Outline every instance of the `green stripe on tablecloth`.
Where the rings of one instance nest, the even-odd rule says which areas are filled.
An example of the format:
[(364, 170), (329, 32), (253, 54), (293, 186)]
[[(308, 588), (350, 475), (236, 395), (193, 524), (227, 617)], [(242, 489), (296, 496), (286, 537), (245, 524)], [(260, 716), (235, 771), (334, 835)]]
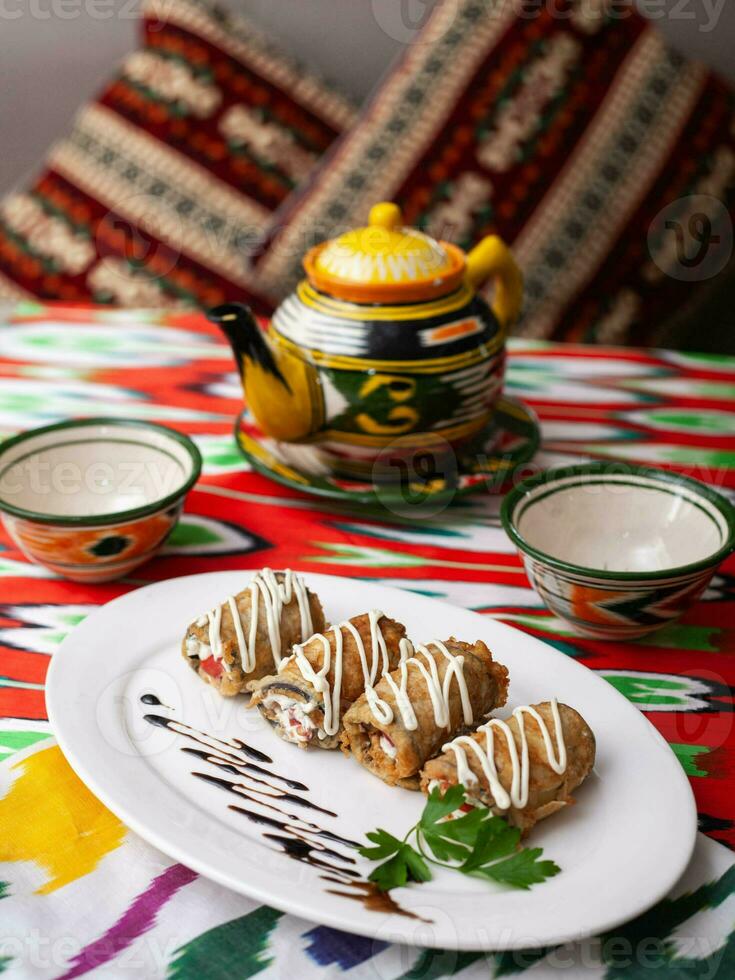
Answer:
[[(11, 755), (37, 742), (49, 738), (48, 732), (29, 731), (0, 731), (0, 761), (2, 761)], [(2, 892), (0, 889), (0, 897), (2, 897)]]
[(2, 677), (0, 677), (0, 687), (6, 687), (19, 689), (38, 690), (44, 690), (44, 685), (39, 683), (20, 681), (13, 679)]
[(254, 976), (269, 966), (276, 958), (268, 951), (270, 935), (283, 913), (266, 906), (261, 906), (249, 914), (230, 921), (203, 933), (175, 951), (168, 973), (168, 980), (201, 980), (205, 977), (209, 980), (231, 980), (234, 976), (241, 980)]
[(699, 756), (707, 754), (712, 750), (706, 746), (683, 744), (685, 743), (668, 743), (671, 747), (688, 776), (706, 777), (709, 773), (698, 766), (697, 761)]
[[(628, 462), (644, 461), (649, 465), (667, 463), (690, 466), (696, 466), (729, 469), (735, 468), (735, 451), (720, 449), (707, 449), (695, 447), (679, 447), (657, 442), (643, 442), (632, 448), (626, 445), (625, 456)], [(620, 446), (616, 443), (590, 443), (580, 442), (576, 447), (580, 454), (584, 453), (598, 457), (611, 458), (619, 458), (621, 454)]]
[[(650, 980), (654, 976), (659, 980), (702, 980), (706, 977), (730, 978), (735, 975), (735, 931), (729, 934), (725, 943), (709, 955), (699, 958), (677, 955), (677, 945), (673, 940), (679, 927), (698, 914), (721, 905), (735, 893), (735, 865), (718, 879), (673, 900), (664, 899), (650, 910), (620, 928), (600, 937), (600, 950), (606, 969), (604, 980)], [(495, 955), (496, 969), (488, 972), (494, 979), (523, 973), (547, 955), (550, 949), (509, 952)], [(557, 966), (561, 977), (565, 970)]]
[[(636, 644), (642, 646), (717, 653), (721, 650), (720, 638), (726, 643), (727, 638), (719, 627), (694, 624), (673, 623), (660, 628), (648, 636), (636, 640)], [(504, 621), (517, 624), (524, 628), (573, 639), (581, 639), (567, 621), (543, 611), (532, 616), (521, 613), (502, 613), (497, 617)]]
[(420, 954), (410, 969), (395, 979), (398, 980), (440, 980), (440, 978), (453, 976), (479, 960), (485, 958), (487, 954), (480, 952), (457, 952), (450, 950), (424, 949)]
[(649, 635), (637, 641), (639, 645), (658, 647), (669, 647), (673, 649), (718, 653), (722, 647), (718, 641), (722, 634), (721, 628), (702, 625), (675, 623), (666, 626)]

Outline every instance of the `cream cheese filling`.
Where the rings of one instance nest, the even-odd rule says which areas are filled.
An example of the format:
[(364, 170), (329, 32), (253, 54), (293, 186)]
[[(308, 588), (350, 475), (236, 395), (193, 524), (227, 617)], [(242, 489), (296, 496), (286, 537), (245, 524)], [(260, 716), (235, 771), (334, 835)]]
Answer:
[(316, 706), (314, 703), (307, 704), (281, 694), (271, 694), (263, 700), (262, 705), (272, 716), (281, 729), (284, 739), (297, 744), (308, 744), (315, 736), (324, 734), (309, 716)]
[(198, 658), (203, 661), (208, 659), (213, 654), (210, 645), (200, 642), (195, 636), (191, 635), (186, 638), (186, 653), (189, 658)]

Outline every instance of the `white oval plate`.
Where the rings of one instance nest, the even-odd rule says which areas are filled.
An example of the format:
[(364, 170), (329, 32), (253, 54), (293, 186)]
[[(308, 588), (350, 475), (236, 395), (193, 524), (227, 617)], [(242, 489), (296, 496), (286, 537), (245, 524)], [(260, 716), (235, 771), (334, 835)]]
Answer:
[[(484, 616), (402, 590), (325, 575), (306, 574), (306, 581), (321, 597), (327, 617), (334, 622), (376, 607), (406, 624), (409, 635), (419, 642), (451, 635), (470, 641), (482, 638), (510, 671), (510, 706), (556, 697), (580, 710), (595, 732), (598, 746), (596, 770), (577, 793), (577, 804), (536, 826), (530, 841), (563, 868), (559, 875), (527, 891), (512, 890), (439, 869), (430, 883), (405, 887), (394, 893), (401, 906), (428, 921), (366, 909), (361, 903), (330, 893), (317, 868), (290, 859), (258, 826), (227, 807), (237, 799), (192, 775), (191, 770), (218, 772), (180, 749), (187, 743), (183, 737), (144, 722), (144, 713), (166, 711), (141, 704), (140, 695), (154, 692), (178, 720), (220, 737), (238, 737), (272, 757), (274, 770), (307, 784), (311, 800), (337, 813), (337, 818), (318, 816), (317, 822), (342, 836), (363, 842), (365, 833), (380, 826), (402, 837), (417, 819), (425, 802), (419, 794), (387, 786), (339, 752), (302, 751), (279, 740), (256, 711), (246, 710), (244, 698), (224, 699), (195, 675), (179, 655), (181, 637), (193, 617), (245, 586), (249, 572), (229, 571), (168, 580), (137, 590), (93, 612), (65, 641), (51, 663), (46, 690), (49, 718), (62, 749), (79, 777), (126, 824), (160, 850), (220, 884), (278, 908), (330, 926), (387, 941), (457, 950), (497, 950), (539, 947), (577, 939), (610, 929), (641, 913), (666, 894), (686, 868), (696, 840), (696, 809), (687, 777), (666, 743), (639, 711), (590, 670), (538, 640)], [(356, 869), (367, 874), (372, 866), (358, 856)]]

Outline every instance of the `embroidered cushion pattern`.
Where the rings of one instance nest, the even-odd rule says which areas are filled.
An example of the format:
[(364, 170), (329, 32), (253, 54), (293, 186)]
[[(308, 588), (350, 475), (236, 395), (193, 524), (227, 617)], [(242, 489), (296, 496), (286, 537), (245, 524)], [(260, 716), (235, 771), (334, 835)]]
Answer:
[(298, 257), (308, 244), (366, 218), (371, 203), (382, 198), (398, 200), (408, 221), (469, 247), (487, 233), (498, 233), (512, 246), (526, 274), (526, 306), (517, 331), (528, 336), (619, 342), (650, 340), (650, 330), (689, 300), (698, 283), (681, 279), (675, 238), (654, 222), (664, 208), (673, 207), (671, 219), (685, 229), (691, 217), (701, 218), (703, 194), (711, 200), (712, 235), (731, 239), (735, 161), (733, 97), (729, 89), (704, 69), (666, 48), (656, 30), (632, 11), (603, 0), (561, 0), (531, 16), (520, 16), (514, 3), (442, 0), (417, 40), (382, 86), (360, 121), (333, 149), (305, 190), (290, 197), (275, 216), (270, 238), (274, 246), (256, 258), (261, 287), (276, 301), (300, 275)]
[(660, 337), (661, 325), (708, 287), (709, 275), (686, 275), (689, 257), (679, 237), (704, 226), (712, 241), (731, 244), (735, 174), (734, 105), (732, 92), (705, 69), (668, 50), (652, 26), (614, 0), (555, 0), (530, 15), (508, 0), (439, 0), (421, 33), (360, 113), (274, 49), (242, 19), (220, 13), (204, 0), (148, 0), (144, 8), (144, 42), (96, 102), (81, 112), (69, 137), (51, 150), (47, 169), (31, 188), (0, 201), (0, 295), (149, 306), (210, 305), (234, 297), (267, 314), (302, 275), (300, 260), (309, 245), (365, 220), (374, 201), (391, 198), (401, 203), (408, 222), (469, 247), (487, 233), (498, 233), (513, 247), (526, 275), (526, 306), (516, 331), (531, 337), (644, 343)]
[(125, 60), (118, 75), (93, 104), (80, 111), (70, 135), (51, 150), (44, 174), (27, 190), (13, 194), (0, 203), (0, 295), (150, 306), (207, 305), (231, 298), (248, 298), (259, 310), (269, 308), (256, 290), (247, 259), (274, 211), (309, 174), (331, 142), (355, 119), (352, 107), (299, 66), (289, 61), (240, 17), (226, 15), (201, 0), (148, 0), (143, 9), (142, 46)]

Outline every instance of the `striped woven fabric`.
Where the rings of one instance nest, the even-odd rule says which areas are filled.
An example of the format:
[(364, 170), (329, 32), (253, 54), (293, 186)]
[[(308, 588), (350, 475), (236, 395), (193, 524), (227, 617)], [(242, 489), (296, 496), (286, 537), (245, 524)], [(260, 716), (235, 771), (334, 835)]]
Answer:
[(467, 247), (487, 233), (498, 233), (511, 245), (527, 276), (526, 307), (518, 331), (527, 336), (617, 342), (648, 339), (692, 294), (693, 283), (704, 284), (725, 265), (731, 253), (735, 171), (733, 93), (704, 69), (667, 49), (655, 29), (628, 7), (605, 0), (562, 0), (522, 15), (517, 3), (443, 0), (358, 122), (340, 142), (302, 193), (291, 195), (274, 218), (273, 239), (280, 246), (258, 257), (259, 285), (277, 299), (298, 279), (301, 245), (364, 219), (376, 198), (399, 201), (408, 221)]
[(267, 314), (301, 276), (300, 258), (311, 243), (365, 220), (370, 205), (383, 198), (400, 201), (408, 220), (465, 246), (495, 231), (513, 246), (527, 278), (526, 310), (517, 330), (526, 336), (616, 342), (659, 340), (671, 315), (701, 298), (731, 256), (735, 171), (733, 95), (714, 75), (667, 49), (654, 28), (618, 0), (569, 0), (523, 5), (510, 0), (438, 0), (426, 24), (361, 113), (289, 61), (239, 17), (220, 13), (206, 0), (145, 0), (142, 44), (95, 103), (82, 110), (70, 135), (51, 151), (46, 172), (31, 187), (0, 202), (0, 296), (94, 301), (129, 306), (211, 305), (226, 299), (245, 299)]
[(45, 172), (29, 190), (12, 195), (0, 204), (0, 296), (33, 296), (134, 306), (211, 305), (232, 297), (247, 298), (259, 309), (268, 308), (256, 293), (246, 257), (257, 246), (272, 213), (310, 173), (327, 146), (355, 119), (352, 107), (302, 67), (286, 59), (243, 18), (225, 15), (201, 0), (146, 0), (143, 6), (141, 48), (129, 56), (99, 98), (80, 112), (69, 136), (51, 150)]

